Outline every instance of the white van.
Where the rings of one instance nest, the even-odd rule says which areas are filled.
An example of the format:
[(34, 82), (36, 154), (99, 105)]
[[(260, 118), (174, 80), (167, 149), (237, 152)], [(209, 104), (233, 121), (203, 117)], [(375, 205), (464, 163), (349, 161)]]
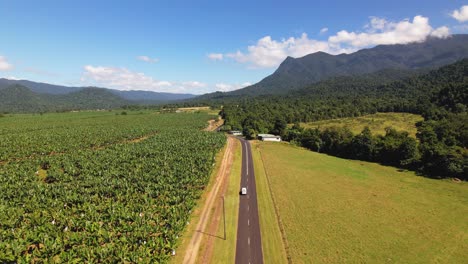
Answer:
[(242, 187), (241, 190), (241, 195), (246, 195), (247, 193), (247, 188), (246, 187)]

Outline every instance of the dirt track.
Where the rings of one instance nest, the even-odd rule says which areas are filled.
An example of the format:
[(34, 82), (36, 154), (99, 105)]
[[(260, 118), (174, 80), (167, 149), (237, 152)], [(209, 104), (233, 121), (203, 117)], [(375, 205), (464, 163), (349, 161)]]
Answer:
[[(211, 225), (207, 228), (210, 219), (217, 219), (216, 212), (221, 210), (218, 209), (216, 204), (219, 200), (220, 196), (222, 196), (225, 190), (225, 186), (227, 183), (227, 179), (230, 173), (230, 169), (233, 161), (233, 154), (235, 138), (228, 137), (227, 146), (220, 167), (216, 176), (215, 182), (212, 188), (209, 192), (206, 201), (200, 214), (200, 218), (189, 244), (187, 247), (183, 262), (185, 264), (193, 264), (197, 262), (197, 258), (200, 251), (200, 247), (204, 238), (208, 239), (207, 240), (202, 251), (203, 255), (202, 256), (204, 261), (208, 259), (209, 261), (212, 248), (212, 239), (215, 233), (211, 231), (216, 229), (217, 221), (212, 221), (215, 222), (210, 224), (215, 225), (214, 229)], [(210, 213), (214, 208), (215, 215), (210, 218)]]

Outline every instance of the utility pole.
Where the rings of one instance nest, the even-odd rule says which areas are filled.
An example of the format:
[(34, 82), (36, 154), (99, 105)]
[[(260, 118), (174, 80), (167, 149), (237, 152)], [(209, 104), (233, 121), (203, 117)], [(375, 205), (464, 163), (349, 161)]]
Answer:
[(224, 199), (224, 195), (222, 196), (223, 208), (223, 213), (224, 229), (224, 240), (226, 240), (226, 226), (225, 211), (225, 206)]

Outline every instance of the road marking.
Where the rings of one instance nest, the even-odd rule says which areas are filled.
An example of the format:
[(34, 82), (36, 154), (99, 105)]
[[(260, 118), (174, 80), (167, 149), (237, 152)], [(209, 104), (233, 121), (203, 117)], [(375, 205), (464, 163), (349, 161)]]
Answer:
[(250, 220), (248, 218), (248, 226), (250, 226)]
[(248, 237), (248, 245), (250, 245), (250, 237)]
[(248, 175), (248, 167), (249, 169), (248, 162), (248, 152), (247, 145), (244, 141), (244, 143), (246, 151), (246, 175)]
[(250, 206), (248, 204), (248, 209), (247, 207), (248, 211), (250, 210)]

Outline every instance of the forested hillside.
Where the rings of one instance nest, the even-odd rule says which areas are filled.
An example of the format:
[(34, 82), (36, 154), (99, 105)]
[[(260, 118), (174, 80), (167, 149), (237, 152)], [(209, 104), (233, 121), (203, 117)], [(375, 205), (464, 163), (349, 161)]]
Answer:
[[(245, 98), (232, 102), (225, 101), (221, 115), (226, 119), (226, 129), (242, 129), (247, 137), (253, 138), (258, 133), (269, 132), (282, 135), (286, 140), (290, 140), (314, 150), (344, 157), (376, 161), (399, 166), (419, 169), (426, 174), (438, 177), (456, 177), (468, 179), (468, 112), (468, 58), (458, 62), (419, 76), (410, 77), (400, 81), (391, 81), (375, 74), (352, 77), (338, 77), (311, 86), (286, 96), (276, 96)], [(354, 135), (345, 129), (328, 129), (324, 131), (308, 129), (304, 130), (298, 124), (288, 129), (287, 124), (376, 113), (377, 112), (404, 112), (423, 114), (425, 120), (418, 124), (417, 140), (410, 138), (407, 134), (388, 129), (386, 136), (373, 137), (367, 128), (359, 135)]]
[(130, 103), (126, 100), (104, 89), (94, 88), (85, 88), (78, 91), (65, 94), (44, 94), (36, 93), (25, 87), (17, 84), (0, 89), (0, 112), (39, 112), (62, 111), (89, 109), (109, 109), (121, 107)]
[(104, 88), (92, 87), (72, 87), (35, 82), (24, 80), (13, 80), (0, 78), (0, 112), (41, 112), (60, 111), (90, 109), (102, 109), (117, 108), (126, 105), (153, 105), (191, 98), (195, 96), (191, 94), (179, 94), (136, 90), (124, 91)]
[(322, 52), (313, 53), (300, 58), (287, 57), (275, 72), (261, 81), (251, 86), (231, 92), (223, 93), (219, 92), (202, 96), (202, 98), (239, 96), (244, 95), (254, 96), (272, 94), (285, 94), (309, 86), (314, 83), (338, 76), (353, 76), (367, 74), (388, 69), (394, 69), (407, 71), (412, 70), (432, 69), (446, 65), (468, 57), (468, 35), (453, 35), (446, 39), (435, 38), (428, 38), (425, 42), (400, 45), (380, 45), (369, 49), (365, 49), (349, 54), (332, 55)]

